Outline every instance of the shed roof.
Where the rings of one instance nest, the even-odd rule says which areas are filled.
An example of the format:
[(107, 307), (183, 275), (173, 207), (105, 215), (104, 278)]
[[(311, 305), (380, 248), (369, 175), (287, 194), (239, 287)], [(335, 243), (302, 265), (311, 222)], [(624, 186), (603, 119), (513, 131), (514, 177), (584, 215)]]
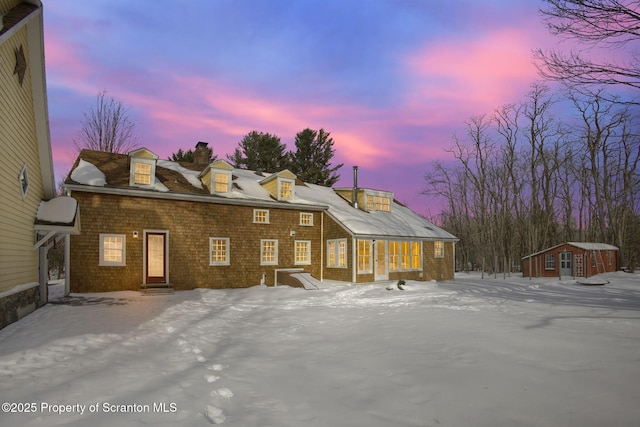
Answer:
[(523, 257), (521, 258), (522, 260), (545, 253), (553, 250), (561, 246), (566, 245), (570, 245), (580, 249), (587, 250), (612, 250), (616, 251), (620, 249), (619, 248), (610, 244), (589, 242), (566, 242), (554, 246)]

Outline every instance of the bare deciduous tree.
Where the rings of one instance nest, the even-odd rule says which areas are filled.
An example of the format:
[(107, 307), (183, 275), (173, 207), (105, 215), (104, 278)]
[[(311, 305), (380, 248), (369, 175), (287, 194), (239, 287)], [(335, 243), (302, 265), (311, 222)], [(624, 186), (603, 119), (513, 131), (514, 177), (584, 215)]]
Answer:
[(137, 138), (135, 134), (136, 123), (129, 118), (129, 108), (120, 100), (106, 96), (106, 91), (97, 93), (95, 106), (85, 113), (79, 138), (74, 140), (74, 145), (78, 151), (85, 148), (98, 151), (117, 153), (127, 153), (137, 147)]
[[(544, 0), (548, 7), (540, 9), (548, 28), (552, 34), (592, 47), (597, 45), (611, 49), (623, 49), (629, 44), (640, 41), (640, 3), (636, 0)], [(579, 53), (574, 51), (566, 54), (552, 50), (547, 52), (539, 49), (534, 52), (540, 74), (545, 78), (563, 82), (569, 86), (604, 85), (628, 86), (640, 90), (640, 58), (636, 55), (630, 56), (625, 60), (613, 61), (589, 59), (585, 57), (583, 52)]]

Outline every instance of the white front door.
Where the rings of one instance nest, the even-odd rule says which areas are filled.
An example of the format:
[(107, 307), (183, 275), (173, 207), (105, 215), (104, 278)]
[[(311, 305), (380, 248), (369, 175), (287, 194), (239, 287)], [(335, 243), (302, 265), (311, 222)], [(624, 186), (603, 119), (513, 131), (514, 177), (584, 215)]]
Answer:
[(383, 281), (389, 279), (388, 269), (387, 240), (376, 240), (374, 248), (375, 252), (374, 257), (374, 281)]

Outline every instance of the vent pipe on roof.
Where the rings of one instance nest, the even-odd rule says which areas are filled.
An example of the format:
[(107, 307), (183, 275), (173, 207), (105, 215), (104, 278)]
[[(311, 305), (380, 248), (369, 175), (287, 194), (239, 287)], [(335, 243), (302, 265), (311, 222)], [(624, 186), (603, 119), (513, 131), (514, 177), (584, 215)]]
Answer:
[(352, 201), (352, 205), (354, 208), (358, 208), (357, 196), (358, 182), (358, 166), (353, 166), (353, 190)]

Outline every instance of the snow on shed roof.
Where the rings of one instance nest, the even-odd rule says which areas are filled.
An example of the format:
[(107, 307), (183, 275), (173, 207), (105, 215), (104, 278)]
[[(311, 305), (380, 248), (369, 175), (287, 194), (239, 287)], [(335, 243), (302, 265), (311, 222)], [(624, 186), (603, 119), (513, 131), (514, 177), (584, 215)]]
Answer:
[(602, 243), (582, 242), (566, 242), (550, 247), (529, 255), (527, 255), (521, 258), (522, 260), (539, 255), (544, 253), (555, 249), (566, 244), (585, 250), (619, 250), (619, 248), (615, 246), (607, 244)]
[(49, 223), (70, 224), (74, 221), (77, 209), (77, 201), (71, 197), (61, 196), (48, 201), (42, 201), (39, 205), (36, 216), (36, 220)]

